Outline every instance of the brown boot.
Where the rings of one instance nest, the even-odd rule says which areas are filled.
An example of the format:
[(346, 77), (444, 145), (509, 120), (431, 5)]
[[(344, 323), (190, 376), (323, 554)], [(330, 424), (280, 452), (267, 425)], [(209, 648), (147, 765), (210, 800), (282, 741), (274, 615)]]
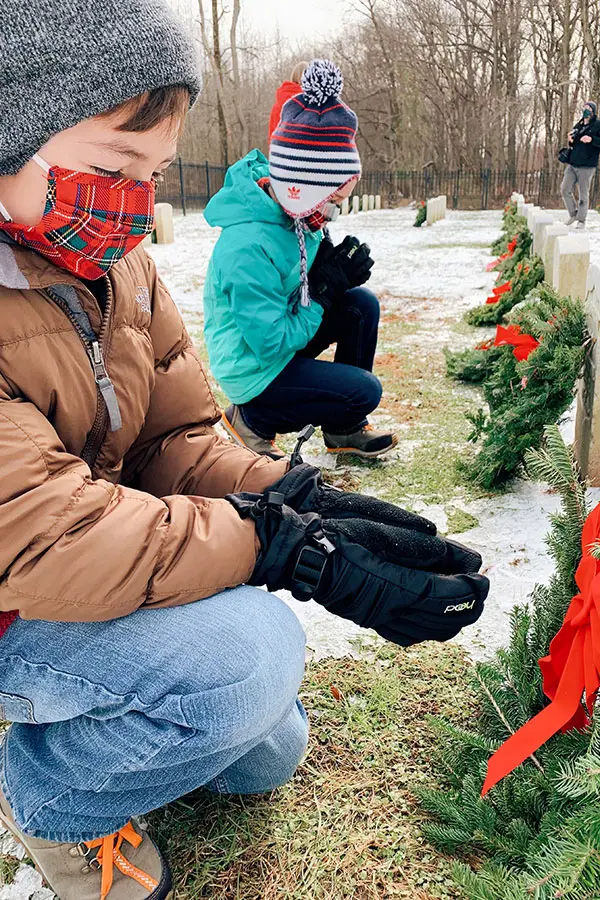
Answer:
[(273, 440), (269, 440), (261, 437), (251, 430), (244, 420), (239, 407), (233, 404), (222, 413), (222, 423), (225, 429), (235, 442), (250, 449), (259, 454), (276, 460), (285, 458), (285, 454), (279, 449)]
[(328, 453), (341, 454), (351, 454), (365, 458), (376, 458), (384, 455), (394, 449), (398, 443), (398, 438), (393, 432), (380, 430), (371, 425), (367, 424), (351, 434), (336, 434), (323, 431), (323, 437)]
[(172, 896), (172, 883), (168, 865), (153, 842), (139, 823), (129, 823), (117, 833), (95, 840), (76, 844), (50, 842), (28, 836), (21, 831), (15, 822), (8, 802), (0, 790), (0, 821), (26, 849), (29, 856), (44, 879), (60, 900), (153, 900), (169, 900)]

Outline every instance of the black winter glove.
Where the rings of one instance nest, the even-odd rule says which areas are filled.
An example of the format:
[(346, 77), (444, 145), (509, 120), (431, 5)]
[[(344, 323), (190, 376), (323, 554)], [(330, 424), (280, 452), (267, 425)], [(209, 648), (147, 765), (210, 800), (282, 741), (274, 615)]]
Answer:
[(439, 539), (434, 523), (414, 513), (373, 497), (342, 491), (324, 483), (319, 469), (301, 462), (268, 489), (283, 494), (285, 504), (300, 513), (315, 512), (321, 516), (325, 532), (328, 519), (335, 519), (338, 529), (353, 541), (393, 562), (425, 569), (432, 568), (441, 573), (474, 573), (479, 571), (483, 560), (478, 553), (452, 541)]
[[(376, 498), (340, 490), (323, 482), (321, 470), (302, 461), (296, 451), (292, 458), (290, 470), (268, 489), (284, 494), (286, 505), (301, 513), (310, 512), (317, 512), (325, 518), (361, 518), (414, 529), (432, 535), (436, 535), (436, 527), (434, 523), (418, 515)], [(311, 433), (315, 430), (309, 425)]]
[(370, 247), (366, 244), (361, 244), (357, 237), (347, 236), (341, 244), (335, 247), (329, 238), (323, 239), (309, 273), (309, 286), (311, 296), (327, 310), (336, 302), (340, 300), (349, 289), (365, 283), (370, 277), (374, 262), (370, 255)]
[[(385, 638), (403, 646), (426, 640), (446, 641), (480, 617), (490, 584), (485, 577), (472, 573), (476, 555), (457, 544), (452, 545), (429, 533), (361, 519), (323, 519), (315, 513), (298, 514), (285, 504), (282, 493), (268, 490), (264, 495), (240, 494), (227, 496), (242, 518), (253, 518), (262, 549), (250, 584), (267, 585), (270, 590), (289, 589), (298, 600), (313, 598), (331, 612), (364, 627), (372, 627)], [(369, 546), (361, 546), (356, 540), (361, 540)]]

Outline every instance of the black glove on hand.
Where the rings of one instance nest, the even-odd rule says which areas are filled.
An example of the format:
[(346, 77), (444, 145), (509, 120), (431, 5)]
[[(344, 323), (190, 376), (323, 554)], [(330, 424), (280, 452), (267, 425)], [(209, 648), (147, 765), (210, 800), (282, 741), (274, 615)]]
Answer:
[[(270, 590), (289, 589), (298, 600), (313, 598), (331, 612), (364, 627), (372, 627), (385, 638), (403, 646), (426, 640), (447, 640), (480, 617), (490, 584), (484, 576), (472, 574), (477, 555), (457, 544), (450, 544), (430, 533), (389, 524), (380, 524), (363, 519), (323, 519), (315, 513), (299, 514), (285, 504), (282, 493), (270, 490), (263, 495), (249, 494), (228, 495), (227, 499), (243, 518), (253, 518), (262, 549), (250, 583), (256, 585), (267, 585)], [(356, 540), (362, 541), (369, 546), (361, 546)]]
[(368, 244), (359, 242), (358, 238), (350, 236), (346, 236), (343, 241), (336, 249), (337, 255), (350, 283), (350, 287), (356, 287), (361, 285), (368, 281), (371, 276), (371, 271), (374, 265), (374, 261), (371, 256), (371, 251)]
[[(342, 491), (323, 482), (321, 470), (301, 461), (301, 457), (295, 452), (292, 458), (292, 467), (283, 477), (269, 487), (269, 490), (279, 492), (284, 495), (286, 505), (301, 513), (310, 512), (317, 512), (325, 518), (364, 518), (380, 523), (402, 526), (435, 535), (436, 527), (434, 523), (418, 515), (376, 498), (356, 493)], [(314, 429), (309, 425), (312, 434)]]
[(311, 296), (327, 310), (351, 288), (365, 283), (370, 277), (374, 262), (370, 255), (370, 249), (367, 244), (361, 244), (357, 237), (347, 236), (340, 245), (334, 246), (330, 239), (324, 238), (321, 243), (314, 262), (309, 273), (309, 286)]
[[(268, 489), (283, 494), (285, 504), (300, 513), (315, 512), (324, 520), (336, 519), (341, 530), (353, 541), (393, 562), (426, 569), (434, 567), (436, 572), (477, 573), (483, 562), (479, 554), (454, 542), (440, 539), (434, 523), (418, 515), (373, 497), (341, 491), (324, 483), (319, 469), (301, 462)], [(419, 548), (423, 548), (423, 556), (419, 562)], [(404, 552), (406, 547), (410, 548), (408, 555)]]

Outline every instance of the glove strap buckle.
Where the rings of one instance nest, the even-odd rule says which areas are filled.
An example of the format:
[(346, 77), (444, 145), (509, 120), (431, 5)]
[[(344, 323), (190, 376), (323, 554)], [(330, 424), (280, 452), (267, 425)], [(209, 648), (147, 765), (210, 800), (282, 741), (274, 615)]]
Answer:
[(311, 423), (302, 429), (299, 433), (295, 447), (290, 459), (290, 470), (303, 463), (303, 460), (301, 456), (302, 445), (311, 438), (315, 431), (315, 428)]
[(304, 546), (299, 553), (292, 575), (292, 594), (296, 599), (305, 601), (314, 597), (320, 585), (328, 558), (336, 547), (322, 534), (312, 538), (312, 543)]

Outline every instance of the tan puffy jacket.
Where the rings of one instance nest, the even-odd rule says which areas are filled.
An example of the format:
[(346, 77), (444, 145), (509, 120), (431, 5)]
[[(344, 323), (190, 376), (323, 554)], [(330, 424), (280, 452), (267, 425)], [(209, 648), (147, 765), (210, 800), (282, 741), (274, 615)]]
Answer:
[[(173, 300), (156, 275), (154, 263), (140, 247), (116, 265), (107, 279), (104, 311), (83, 283), (33, 252), (7, 241), (0, 231), (0, 610), (19, 610), (21, 617), (71, 621), (102, 620), (127, 615), (141, 606), (169, 606), (191, 602), (247, 581), (256, 561), (257, 542), (252, 522), (241, 520), (224, 495), (241, 490), (261, 491), (284, 473), (287, 463), (269, 461), (219, 438), (212, 427), (220, 416), (210, 387)], [(110, 382), (104, 381), (99, 348), (87, 340), (88, 320), (99, 341), (119, 409), (112, 403)], [(94, 375), (100, 380), (112, 411), (112, 421)]]

